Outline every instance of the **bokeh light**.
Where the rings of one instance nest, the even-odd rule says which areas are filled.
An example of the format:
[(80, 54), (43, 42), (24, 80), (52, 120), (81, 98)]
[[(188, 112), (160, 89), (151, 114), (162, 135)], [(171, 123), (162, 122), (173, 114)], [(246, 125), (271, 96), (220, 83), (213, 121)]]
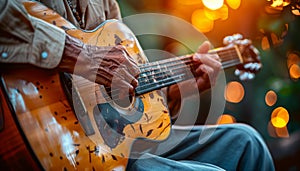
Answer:
[[(273, 7), (281, 7), (286, 6), (290, 4), (290, 1), (288, 0), (271, 0), (273, 1), (271, 5)], [(270, 0), (269, 0), (267, 1), (272, 1)]]
[(214, 21), (210, 19), (205, 16), (204, 10), (200, 9), (196, 10), (195, 10), (192, 15), (191, 21), (194, 26), (202, 32), (208, 32), (212, 30), (214, 25)]
[(201, 1), (193, 0), (177, 0), (177, 3), (179, 3), (183, 5), (198, 5), (202, 2)]
[(205, 7), (210, 8), (208, 9), (214, 10), (218, 9), (222, 7), (224, 3), (224, 0), (202, 0), (203, 3)]
[(219, 19), (224, 20), (228, 19), (228, 9), (227, 5), (223, 5), (220, 9), (216, 10), (204, 9), (205, 16), (210, 19), (212, 20), (216, 20)]
[(269, 122), (268, 127), (268, 132), (271, 137), (278, 138), (288, 138), (289, 136), (289, 132), (287, 127), (285, 126), (281, 128), (277, 128), (273, 126), (271, 122)]
[(289, 70), (290, 76), (292, 79), (296, 79), (300, 78), (300, 69), (299, 65), (295, 64), (293, 64), (290, 68)]
[(289, 69), (289, 73), (291, 78), (294, 79), (299, 79), (300, 77), (300, 68), (299, 66), (300, 62), (300, 58), (298, 54), (293, 52), (291, 54), (290, 52), (287, 56), (288, 60), (287, 58), (287, 65)]
[[(283, 43), (283, 40), (276, 35), (277, 34), (271, 33), (271, 36), (270, 34), (272, 43), (274, 46), (277, 46)], [(261, 45), (261, 46), (263, 50), (267, 50), (270, 49), (270, 43), (267, 36), (265, 36), (262, 38)], [(263, 32), (265, 31), (260, 30)]]
[(277, 101), (277, 94), (272, 90), (271, 90), (267, 92), (265, 96), (265, 103), (269, 106), (273, 106)]
[(286, 126), (289, 120), (289, 114), (287, 110), (283, 107), (277, 107), (277, 108), (273, 110), (271, 117), (271, 122), (274, 127), (278, 128), (282, 128)]
[(232, 116), (228, 114), (224, 114), (220, 116), (217, 121), (217, 124), (227, 124), (236, 123), (236, 119)]
[(226, 0), (226, 1), (230, 8), (235, 9), (235, 10), (239, 8), (241, 4), (241, 0)]
[(288, 59), (287, 60), (287, 65), (289, 69), (293, 64), (299, 64), (300, 62), (300, 58), (298, 54), (293, 52), (289, 53), (288, 53), (287, 57)]
[(236, 81), (233, 81), (228, 83), (225, 89), (225, 95), (224, 95), (226, 100), (229, 102), (235, 103), (239, 103), (244, 97), (244, 92), (245, 94), (244, 88), (242, 84)]

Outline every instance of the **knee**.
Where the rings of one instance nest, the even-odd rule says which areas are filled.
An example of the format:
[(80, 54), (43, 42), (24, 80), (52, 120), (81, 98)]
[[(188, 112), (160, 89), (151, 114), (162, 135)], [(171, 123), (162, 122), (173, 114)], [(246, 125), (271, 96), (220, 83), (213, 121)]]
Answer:
[(230, 124), (221, 126), (226, 133), (224, 134), (227, 134), (226, 138), (228, 138), (228, 141), (235, 142), (235, 144), (239, 144), (239, 145), (244, 147), (241, 148), (249, 148), (255, 151), (261, 151), (259, 150), (267, 151), (267, 149), (265, 143), (265, 142), (259, 133), (252, 127), (248, 125), (240, 123), (236, 124)]
[(252, 127), (248, 125), (244, 124), (234, 124), (226, 126), (228, 132), (232, 138), (231, 140), (238, 143), (241, 150), (242, 149), (243, 149), (241, 158), (244, 158), (244, 165), (247, 166), (251, 165), (251, 167), (268, 168), (267, 170), (274, 170), (274, 168), (272, 158), (267, 146), (264, 140), (258, 132)]
[(244, 138), (242, 139), (250, 141), (253, 140), (257, 140), (262, 141), (262, 138), (260, 134), (252, 127), (246, 124), (239, 123), (235, 124), (231, 124), (225, 125), (224, 126), (230, 135), (236, 136), (236, 138)]

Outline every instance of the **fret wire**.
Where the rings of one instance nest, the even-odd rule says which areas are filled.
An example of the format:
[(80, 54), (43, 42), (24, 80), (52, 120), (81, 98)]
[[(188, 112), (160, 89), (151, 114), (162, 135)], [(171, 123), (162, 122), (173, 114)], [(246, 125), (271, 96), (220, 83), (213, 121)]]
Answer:
[[(141, 70), (146, 69), (144, 68), (149, 68), (151, 69), (152, 67), (160, 65), (169, 63), (180, 60), (182, 61), (185, 60), (192, 60), (192, 55), (184, 55), (186, 56), (177, 57), (164, 60), (158, 61), (159, 62), (147, 63), (139, 66)], [(209, 54), (216, 53), (220, 56), (222, 62), (223, 61), (230, 59), (229, 60), (233, 59), (233, 56), (237, 56), (234, 58), (238, 58), (238, 56), (234, 47), (233, 47), (222, 50), (213, 50), (209, 52)], [(235, 53), (232, 53), (233, 52)]]
[[(139, 77), (140, 80), (143, 80), (143, 78), (146, 79), (150, 77), (151, 75), (151, 77), (155, 77), (156, 79), (158, 78), (154, 76), (158, 75), (158, 76), (162, 74), (163, 76), (165, 73), (169, 73), (170, 70), (179, 69), (178, 67), (176, 68), (174, 68), (175, 65), (171, 66), (163, 67), (159, 67), (159, 69), (155, 70), (154, 69), (151, 73), (153, 74), (149, 75), (149, 74), (143, 77)], [(232, 62), (232, 61), (238, 64), (240, 62), (239, 59), (236, 59), (234, 60), (222, 62), (222, 65), (226, 65), (228, 63)], [(193, 65), (186, 64), (185, 62), (185, 69), (189, 68)], [(155, 71), (159, 71), (160, 72), (155, 72)], [(143, 75), (143, 73), (140, 74)], [(180, 64), (182, 64), (181, 62)], [(144, 74), (146, 74), (145, 72)]]
[(173, 75), (180, 74), (185, 74), (185, 75), (187, 74), (187, 70), (190, 68), (186, 66), (185, 67), (181, 67), (173, 68), (171, 73), (170, 70), (167, 70), (161, 71), (158, 73), (152, 74), (150, 78), (150, 76), (145, 79), (144, 80), (145, 76), (143, 79), (138, 78), (139, 85), (141, 85), (149, 83), (156, 82), (169, 77)]
[[(166, 72), (172, 70), (172, 68), (176, 68), (184, 66), (187, 70), (188, 68), (189, 67), (185, 67), (190, 63), (177, 62), (179, 63), (172, 63), (168, 66), (166, 65), (161, 67), (155, 68), (154, 69), (150, 71), (142, 72), (140, 73), (140, 77), (138, 78), (146, 78), (150, 76), (152, 76), (158, 74), (156, 71), (162, 72)], [(152, 75), (147, 74), (149, 73), (152, 73)]]
[[(153, 77), (149, 79), (144, 82), (142, 82), (146, 80), (139, 80), (139, 84), (142, 85), (144, 85), (150, 83), (157, 82), (159, 79), (159, 81), (165, 78), (170, 76), (172, 73), (172, 75), (180, 73), (182, 73), (181, 71), (177, 72), (170, 72), (167, 74), (168, 69), (167, 71), (159, 72), (161, 73), (156, 73), (156, 75), (162, 75), (161, 77), (154, 77), (153, 79)], [(232, 66), (233, 66), (240, 63), (240, 62), (237, 58), (236, 60), (228, 61), (222, 63), (222, 68), (226, 68)], [(183, 68), (176, 68), (177, 70), (179, 69), (187, 71), (186, 70), (187, 67)], [(190, 67), (193, 65), (187, 65)], [(154, 76), (155, 76), (155, 75), (151, 75)]]
[(238, 64), (240, 64), (239, 60), (238, 62), (233, 63), (235, 62), (233, 62), (229, 64), (227, 64), (223, 66), (222, 65), (222, 69), (227, 68), (234, 66)]
[(162, 60), (160, 61), (149, 63), (144, 64), (139, 66), (141, 68), (139, 69), (152, 68), (154, 66), (165, 64), (167, 63), (171, 63), (175, 61), (176, 62), (181, 61), (185, 61), (183, 60), (188, 59), (190, 58), (191, 60), (191, 56), (190, 55), (186, 55), (184, 56), (176, 57)]
[(183, 77), (185, 76), (177, 75), (173, 76), (175, 77), (171, 77), (167, 79), (158, 81), (159, 82), (152, 83), (147, 85), (139, 86), (136, 88), (136, 92), (139, 94), (142, 94), (144, 92), (148, 92), (152, 90), (158, 89), (163, 87), (171, 85), (185, 80)]
[(152, 71), (150, 75), (146, 73), (140, 73), (141, 77), (138, 78), (141, 80), (143, 80), (148, 78), (152, 78), (158, 75), (158, 76), (168, 74), (172, 74), (171, 70), (172, 72), (173, 70), (173, 72), (177, 70), (183, 70), (183, 72), (190, 71), (190, 67), (191, 67), (190, 63), (179, 63), (171, 65), (168, 66), (160, 67), (160, 69)]

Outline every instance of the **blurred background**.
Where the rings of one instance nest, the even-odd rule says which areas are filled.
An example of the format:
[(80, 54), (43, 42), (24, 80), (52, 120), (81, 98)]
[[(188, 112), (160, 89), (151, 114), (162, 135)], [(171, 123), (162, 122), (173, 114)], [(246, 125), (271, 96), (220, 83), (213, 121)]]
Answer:
[[(300, 170), (300, 165), (298, 161), (300, 157), (300, 55), (300, 0), (294, 0), (186, 0), (118, 0), (123, 17), (151, 12), (152, 13), (162, 13), (178, 17), (193, 25), (196, 29), (204, 34), (214, 47), (219, 47), (223, 46), (223, 37), (237, 33), (240, 33), (246, 38), (251, 40), (253, 45), (259, 50), (261, 61), (263, 67), (253, 80), (249, 81), (241, 81), (233, 74), (235, 68), (225, 70), (227, 87), (225, 89), (224, 97), (226, 101), (224, 113), (217, 121), (218, 124), (232, 123), (236, 122), (249, 124), (259, 131), (267, 143), (274, 158), (277, 170)], [(151, 49), (160, 49), (181, 55), (188, 50), (182, 45), (174, 40), (167, 37), (152, 35), (137, 36), (144, 50)], [(197, 121), (197, 124), (204, 124), (210, 105), (210, 93), (201, 95), (207, 100), (201, 100), (201, 107)], [(194, 42), (191, 37), (189, 42)], [(170, 31), (174, 28), (170, 27)]]

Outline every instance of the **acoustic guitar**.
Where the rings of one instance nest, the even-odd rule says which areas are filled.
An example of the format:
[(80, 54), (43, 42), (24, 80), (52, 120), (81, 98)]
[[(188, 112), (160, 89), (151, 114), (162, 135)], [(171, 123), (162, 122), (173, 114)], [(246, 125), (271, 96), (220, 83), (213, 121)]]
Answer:
[[(1, 170), (11, 169), (16, 170), (125, 170), (133, 142), (138, 138), (144, 138), (154, 141), (161, 141), (167, 138), (171, 129), (171, 124), (165, 96), (160, 89), (165, 87), (191, 78), (192, 55), (177, 57), (149, 63), (133, 33), (121, 22), (114, 20), (107, 21), (92, 31), (80, 30), (50, 9), (36, 2), (24, 2), (25, 7), (29, 14), (52, 24), (64, 30), (68, 34), (77, 38), (88, 44), (103, 46), (123, 45), (140, 68), (142, 74), (138, 77), (139, 85), (135, 91), (136, 96), (131, 98), (129, 105), (125, 106), (111, 99), (103, 86), (98, 85), (76, 75), (62, 74), (53, 71), (34, 68), (19, 69), (15, 68), (2, 73), (1, 80), (1, 105), (2, 125), (0, 133), (0, 152)], [(224, 68), (235, 66), (244, 66), (250, 63), (257, 63), (256, 67), (245, 69), (251, 72), (259, 69), (260, 64), (258, 57), (251, 44), (245, 45), (235, 44), (212, 50), (208, 53), (217, 53), (220, 57)]]

